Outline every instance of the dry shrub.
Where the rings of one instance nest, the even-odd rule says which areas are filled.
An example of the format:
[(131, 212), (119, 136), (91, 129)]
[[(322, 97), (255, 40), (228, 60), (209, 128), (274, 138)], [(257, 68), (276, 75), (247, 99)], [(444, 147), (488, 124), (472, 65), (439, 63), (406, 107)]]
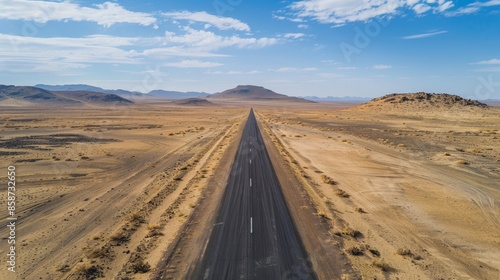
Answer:
[(87, 263), (81, 263), (83, 264), (79, 264), (76, 268), (76, 272), (80, 275), (85, 277), (85, 279), (93, 279), (100, 278), (104, 276), (102, 270), (103, 269), (99, 266), (92, 265)]
[(143, 215), (139, 213), (133, 213), (135, 214), (130, 215), (128, 219), (131, 222), (135, 224), (138, 224), (145, 223), (145, 219), (144, 215)]
[(348, 198), (351, 196), (345, 192), (345, 191), (341, 189), (337, 189), (335, 192), (336, 195), (341, 197)]
[(396, 270), (383, 260), (375, 260), (372, 262), (372, 266), (376, 267), (380, 269), (384, 272), (392, 272)]
[(332, 185), (336, 185), (338, 183), (335, 181), (330, 177), (326, 175), (322, 175), (321, 178), (324, 183)]
[(362, 250), (359, 248), (354, 246), (349, 248), (348, 247), (347, 252), (351, 255), (356, 256), (360, 256), (364, 254)]
[(398, 248), (396, 252), (398, 255), (405, 256), (411, 256), (413, 255), (411, 251), (411, 250), (408, 249)]
[(343, 229), (342, 234), (345, 235), (350, 236), (354, 238), (361, 237), (362, 235), (360, 231), (352, 229), (353, 228), (347, 227)]
[(135, 273), (146, 273), (150, 271), (151, 267), (148, 263), (141, 259), (137, 259), (132, 265), (132, 269), (134, 272)]
[(129, 239), (125, 232), (122, 231), (118, 233), (111, 236), (110, 240), (115, 244), (113, 245), (119, 245), (124, 243), (128, 241)]

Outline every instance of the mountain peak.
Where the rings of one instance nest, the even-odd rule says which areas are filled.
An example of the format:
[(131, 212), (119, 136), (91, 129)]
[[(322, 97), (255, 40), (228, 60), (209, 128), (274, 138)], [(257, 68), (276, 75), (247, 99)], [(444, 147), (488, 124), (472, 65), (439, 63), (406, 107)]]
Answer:
[(261, 86), (249, 85), (239, 85), (234, 88), (218, 93), (212, 95), (208, 98), (215, 99), (235, 100), (248, 101), (253, 100), (251, 101), (263, 100), (267, 101), (278, 100), (282, 101), (303, 102), (311, 102), (300, 98), (287, 96), (287, 95), (277, 93), (271, 90), (265, 88)]

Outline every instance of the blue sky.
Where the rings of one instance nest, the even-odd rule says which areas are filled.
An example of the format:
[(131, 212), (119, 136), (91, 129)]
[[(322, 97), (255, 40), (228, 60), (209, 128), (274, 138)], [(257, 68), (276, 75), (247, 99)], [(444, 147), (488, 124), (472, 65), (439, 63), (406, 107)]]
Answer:
[(147, 92), (154, 89), (217, 92), (242, 84), (261, 85), (281, 93), (298, 96), (355, 96), (374, 97), (395, 92), (445, 92), (476, 99), (500, 98), (500, 0), (457, 1), (437, 0), (318, 0), (284, 1), (218, 0), (100, 1), (56, 1), (0, 0), (0, 84), (33, 85), (38, 83), (53, 84), (85, 83), (110, 89), (123, 89)]

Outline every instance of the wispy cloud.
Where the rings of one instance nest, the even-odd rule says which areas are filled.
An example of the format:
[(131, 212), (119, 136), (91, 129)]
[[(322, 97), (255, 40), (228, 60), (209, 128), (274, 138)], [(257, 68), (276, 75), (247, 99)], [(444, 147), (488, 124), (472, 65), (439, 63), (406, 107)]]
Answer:
[(243, 49), (261, 48), (278, 43), (278, 38), (262, 38), (231, 36), (221, 36), (208, 31), (185, 28), (179, 33), (167, 32), (164, 37), (123, 37), (104, 35), (93, 35), (79, 38), (65, 37), (35, 37), (11, 35), (0, 33), (0, 59), (3, 63), (0, 67), (0, 71), (6, 71), (12, 68), (4, 65), (17, 65), (22, 66), (28, 71), (34, 71), (43, 65), (48, 69), (54, 69), (60, 71), (66, 69), (79, 69), (96, 64), (114, 64), (118, 65), (131, 64), (139, 65), (147, 61), (179, 57), (185, 59), (179, 62), (171, 62), (170, 67), (215, 67), (220, 65), (213, 62), (203, 62), (195, 59), (200, 58), (228, 57), (229, 55), (222, 53), (222, 49), (230, 48)]
[(454, 11), (450, 11), (445, 13), (445, 16), (451, 17), (456, 16), (466, 15), (469, 14), (473, 14), (479, 11), (480, 11), (481, 8), (485, 7), (489, 7), (496, 6), (500, 5), (500, 0), (491, 0), (489, 1), (483, 2), (479, 2), (477, 1), (473, 3), (471, 3), (464, 7), (462, 7)]
[(94, 22), (100, 25), (107, 27), (117, 23), (131, 23), (146, 26), (156, 23), (156, 18), (147, 13), (130, 11), (116, 3), (108, 2), (101, 4), (96, 4), (90, 7), (66, 1), (62, 2), (40, 1), (16, 0), (1, 1), (0, 19), (33, 21), (43, 23), (50, 21), (83, 21)]
[(227, 17), (218, 16), (209, 14), (206, 12), (198, 12), (183, 11), (179, 12), (175, 12), (163, 13), (164, 16), (177, 20), (187, 20), (197, 22), (206, 23), (210, 25), (214, 26), (222, 30), (232, 30), (245, 31), (249, 32), (250, 28), (247, 24), (233, 18)]
[(441, 31), (437, 31), (424, 33), (418, 34), (402, 37), (404, 39), (419, 39), (431, 37), (438, 35), (447, 33), (449, 31), (443, 30)]
[(372, 69), (377, 70), (381, 70), (390, 69), (393, 67), (390, 65), (374, 65), (373, 64)]
[(181, 68), (209, 68), (221, 66), (224, 64), (219, 63), (202, 61), (196, 60), (182, 60), (184, 61), (174, 62), (164, 64), (165, 66)]
[(473, 63), (471, 64), (486, 65), (500, 65), (500, 59), (491, 59), (489, 60), (481, 61)]
[(418, 14), (422, 14), (431, 11), (437, 13), (441, 13), (453, 7), (452, 1), (437, 0), (366, 0), (362, 1), (358, 0), (343, 0), (339, 1), (325, 0), (301, 0), (289, 5), (289, 9), (295, 12), (295, 16), (300, 19), (312, 19), (321, 23), (339, 24), (341, 25), (347, 22), (367, 21), (376, 17), (389, 16), (393, 16), (399, 14), (403, 14), (403, 11), (409, 9)]
[(303, 33), (287, 33), (283, 35), (284, 38), (291, 39), (298, 39), (303, 37), (306, 35)]

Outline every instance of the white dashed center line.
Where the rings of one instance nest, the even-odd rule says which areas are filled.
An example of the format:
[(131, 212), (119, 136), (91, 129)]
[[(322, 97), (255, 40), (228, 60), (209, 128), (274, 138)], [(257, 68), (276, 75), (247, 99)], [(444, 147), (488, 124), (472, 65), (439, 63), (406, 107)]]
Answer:
[(253, 220), (251, 216), (250, 221), (250, 233), (253, 233)]

